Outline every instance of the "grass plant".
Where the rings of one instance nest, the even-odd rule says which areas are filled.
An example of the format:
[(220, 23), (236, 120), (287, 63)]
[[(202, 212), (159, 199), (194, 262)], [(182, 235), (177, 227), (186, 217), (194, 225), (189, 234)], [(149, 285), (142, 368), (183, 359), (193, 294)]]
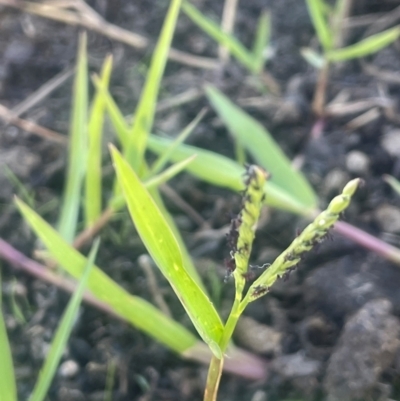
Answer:
[(309, 62), (320, 70), (317, 87), (314, 98), (313, 107), (315, 113), (319, 116), (323, 116), (325, 103), (326, 89), (329, 72), (329, 68), (331, 64), (355, 59), (367, 56), (377, 52), (391, 44), (400, 37), (400, 26), (396, 26), (365, 38), (351, 45), (345, 47), (341, 46), (342, 29), (343, 29), (342, 23), (348, 9), (350, 3), (346, 0), (336, 0), (333, 7), (325, 0), (306, 0), (307, 5), (312, 22), (319, 42), (321, 47), (321, 54), (309, 48), (303, 49), (302, 54)]
[(237, 40), (234, 36), (223, 31), (219, 24), (203, 14), (194, 6), (188, 1), (184, 1), (182, 5), (182, 9), (187, 16), (200, 28), (217, 42), (221, 45), (228, 49), (232, 56), (249, 71), (256, 75), (262, 72), (266, 58), (265, 54), (269, 44), (270, 34), (270, 17), (267, 12), (263, 12), (260, 17), (258, 22), (251, 51), (243, 46), (241, 42)]

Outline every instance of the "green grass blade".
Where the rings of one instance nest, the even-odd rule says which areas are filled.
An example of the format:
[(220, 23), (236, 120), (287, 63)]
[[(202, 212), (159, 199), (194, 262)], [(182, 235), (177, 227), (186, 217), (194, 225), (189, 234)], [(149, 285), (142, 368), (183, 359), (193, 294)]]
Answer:
[(390, 175), (384, 175), (383, 178), (385, 182), (389, 184), (394, 191), (399, 195), (400, 195), (400, 182), (394, 177)]
[[(234, 161), (226, 157), (210, 151), (181, 143), (175, 150), (171, 157), (172, 162), (178, 162), (194, 155), (198, 155), (187, 168), (188, 172), (211, 184), (231, 189), (235, 191), (239, 191), (243, 189), (244, 185), (241, 175), (244, 171), (244, 168)], [(148, 149), (157, 154), (163, 154), (171, 144), (173, 140), (153, 135), (149, 135)]]
[(100, 242), (97, 238), (91, 248), (88, 259), (78, 286), (70, 300), (66, 309), (62, 317), (59, 325), (56, 331), (44, 364), (34, 388), (33, 392), (29, 400), (32, 401), (43, 401), (45, 398), (52, 381), (73, 328), (74, 323), (76, 319), (79, 307), (81, 303), (84, 291), (86, 287), (90, 272), (95, 260), (98, 250)]
[[(163, 201), (156, 188), (150, 189), (150, 191), (158, 206), (173, 232), (180, 246), (186, 270), (204, 291), (204, 286), (196, 269), (180, 233), (174, 221), (165, 207)], [(123, 115), (106, 88), (100, 91), (104, 97), (106, 103), (107, 111), (118, 138), (121, 144), (126, 144), (129, 136), (129, 128)], [(116, 201), (118, 197), (111, 200), (111, 206), (116, 210), (122, 207), (126, 202)], [(182, 161), (183, 159), (177, 161)], [(200, 119), (201, 114), (199, 116)]]
[(168, 224), (178, 242), (182, 255), (183, 263), (187, 272), (196, 282), (203, 291), (206, 292), (206, 290), (197, 270), (193, 263), (193, 261), (180, 232), (176, 225), (175, 221), (165, 206), (161, 196), (157, 188), (150, 188), (149, 191), (151, 195)]
[[(184, 263), (186, 270), (204, 291), (204, 286), (200, 278), (180, 233), (174, 221), (165, 207), (161, 197), (156, 188), (150, 189), (150, 191), (159, 208), (167, 221), (175, 236), (178, 242), (182, 252)], [(107, 110), (112, 124), (116, 132), (119, 141), (123, 144), (127, 142), (129, 134), (129, 127), (125, 120), (123, 115), (111, 96), (105, 88), (101, 92), (105, 99)], [(115, 211), (125, 205), (125, 201), (118, 201), (119, 196), (111, 200), (111, 205)], [(179, 162), (184, 159), (180, 159)]]
[(245, 67), (252, 72), (257, 72), (258, 63), (256, 63), (252, 53), (245, 48), (240, 42), (231, 35), (227, 34), (220, 28), (218, 24), (205, 16), (197, 9), (186, 0), (182, 5), (182, 9), (189, 18), (198, 26), (211, 37), (221, 45), (227, 48), (232, 55)]
[(73, 104), (70, 131), (69, 154), (65, 188), (58, 227), (61, 235), (69, 242), (73, 241), (76, 229), (80, 204), (81, 188), (84, 177), (87, 153), (87, 126), (88, 92), (87, 62), (86, 45), (86, 35), (82, 34), (80, 38), (79, 45), (77, 65), (77, 70), (74, 85)]
[(126, 159), (136, 172), (139, 168), (143, 161), (147, 141), (147, 137), (152, 128), (155, 113), (158, 94), (161, 81), (167, 61), (170, 48), (182, 0), (171, 0), (169, 8), (160, 34), (146, 79), (145, 85), (141, 95), (140, 100), (135, 112), (134, 124), (130, 133), (128, 141), (124, 150), (124, 155)]
[(34, 195), (30, 193), (30, 192), (27, 186), (25, 185), (21, 181), (7, 165), (4, 165), (3, 170), (5, 176), (12, 185), (16, 188), (18, 196), (22, 198), (28, 203), (30, 207), (34, 208), (35, 206), (35, 202)]
[[(242, 177), (244, 170), (241, 166), (230, 159), (215, 153), (191, 146), (181, 144), (176, 148), (171, 156), (172, 162), (179, 162), (196, 154), (199, 156), (188, 166), (187, 171), (196, 176), (212, 184), (238, 191), (243, 190), (243, 181)], [(304, 208), (304, 204), (278, 187), (273, 182), (269, 182), (268, 191), (266, 202), (268, 205), (289, 211), (298, 214), (305, 215), (309, 212)], [(107, 98), (108, 111), (111, 121), (121, 142), (127, 137), (128, 127), (123, 116), (108, 92), (102, 92)], [(150, 135), (148, 139), (148, 149), (159, 155), (163, 155), (171, 145), (173, 141), (153, 135)], [(181, 239), (180, 238), (179, 242), (183, 250), (183, 243)], [(164, 207), (164, 217), (168, 214)], [(174, 230), (176, 236), (178, 236), (178, 231)], [(174, 224), (172, 220), (170, 226)]]
[(169, 148), (159, 157), (153, 165), (150, 170), (150, 176), (156, 174), (163, 169), (165, 165), (169, 160), (171, 156), (174, 151), (180, 144), (184, 142), (201, 120), (207, 112), (204, 108), (195, 118), (195, 119), (188, 124), (176, 138)]
[(0, 279), (0, 401), (17, 401), (17, 395), (16, 386), (12, 356), (10, 345), (8, 339), (4, 317), (2, 311), (1, 283), (1, 277)]
[[(188, 172), (209, 183), (218, 186), (230, 189), (234, 191), (240, 191), (244, 189), (243, 176), (245, 169), (241, 165), (226, 157), (210, 151), (187, 145), (181, 144), (175, 151), (172, 156), (172, 161), (177, 162), (194, 155), (198, 155), (187, 167)], [(272, 182), (269, 181), (266, 194), (266, 203), (271, 206), (289, 211), (297, 214), (304, 215), (308, 214), (303, 203), (299, 202), (296, 198), (290, 195)], [(165, 138), (158, 137), (150, 134), (148, 144), (148, 149), (157, 154), (162, 154), (168, 147), (172, 141)]]
[(222, 323), (218, 314), (209, 299), (189, 274), (183, 265), (182, 255), (177, 242), (165, 219), (151, 196), (132, 169), (113, 146), (111, 150), (119, 184), (123, 190), (128, 208), (137, 231), (151, 256), (174, 290), (203, 340), (208, 344), (217, 357), (221, 357), (218, 345), (222, 332)]
[(129, 135), (129, 126), (119, 108), (106, 87), (102, 85), (102, 82), (95, 75), (93, 78), (93, 82), (99, 94), (103, 99), (105, 103), (107, 112), (110, 118), (112, 124), (115, 130), (116, 135), (123, 148), (126, 148), (127, 146)]
[(165, 170), (161, 173), (152, 177), (145, 181), (144, 185), (149, 191), (149, 189), (157, 187), (162, 184), (166, 182), (175, 176), (186, 168), (192, 162), (193, 162), (197, 155), (194, 155), (174, 164)]
[(264, 127), (253, 118), (241, 109), (235, 105), (219, 91), (211, 86), (207, 86), (206, 93), (212, 105), (220, 117), (236, 140), (249, 151), (259, 165), (265, 168), (272, 175), (269, 186), (271, 182), (301, 203), (305, 209), (314, 209), (316, 205), (317, 197), (309, 184), (303, 175), (292, 167), (289, 160), (282, 151), (278, 145)]
[(329, 51), (326, 55), (327, 59), (331, 61), (341, 61), (363, 57), (374, 53), (386, 47), (392, 43), (400, 37), (400, 27), (399, 26), (392, 28), (368, 37), (353, 45), (342, 48)]
[(253, 47), (254, 69), (255, 73), (260, 73), (262, 70), (264, 65), (265, 57), (264, 55), (270, 41), (271, 27), (271, 22), (270, 13), (263, 11), (259, 19), (255, 36)]
[(331, 24), (331, 29), (333, 36), (335, 39), (334, 47), (338, 47), (338, 39), (341, 39), (342, 35), (341, 36), (342, 25), (347, 12), (347, 9), (349, 4), (348, 0), (336, 0), (336, 3), (332, 11)]
[[(85, 223), (86, 227), (90, 226), (98, 219), (101, 214), (102, 207), (101, 203), (102, 197), (102, 176), (101, 172), (102, 150), (102, 140), (105, 106), (104, 97), (97, 91), (93, 101), (88, 124), (88, 136), (89, 142), (87, 162), (87, 167), (85, 185), (85, 197), (84, 201), (85, 211)], [(109, 83), (112, 67), (112, 57), (108, 56), (104, 62), (100, 79), (103, 86), (107, 88)]]
[[(196, 344), (196, 337), (180, 324), (169, 318), (148, 302), (139, 297), (131, 295), (116, 283), (97, 267), (93, 266), (88, 283), (88, 289), (100, 300), (106, 303), (119, 315), (128, 322), (178, 353), (183, 352)], [(30, 208), (20, 200), (16, 199), (17, 205), (22, 215), (43, 243), (57, 263), (73, 277), (80, 279), (87, 259), (64, 240), (55, 230)]]
[(311, 19), (320, 43), (324, 50), (326, 52), (332, 49), (334, 43), (334, 39), (333, 34), (328, 24), (328, 21), (325, 15), (325, 4), (324, 0), (306, 0), (307, 5)]

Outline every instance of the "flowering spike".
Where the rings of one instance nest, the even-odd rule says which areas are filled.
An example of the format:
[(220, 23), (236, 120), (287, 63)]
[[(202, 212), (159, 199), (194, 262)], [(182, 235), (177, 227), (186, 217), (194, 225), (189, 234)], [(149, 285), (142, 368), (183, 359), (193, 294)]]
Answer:
[(242, 281), (247, 275), (249, 264), (249, 259), (255, 234), (255, 232), (261, 209), (264, 197), (264, 184), (268, 176), (265, 170), (255, 165), (251, 165), (247, 167), (245, 181), (246, 187), (243, 199), (243, 204), (242, 209), (238, 217), (232, 221), (231, 228), (228, 237), (232, 250), (232, 258), (234, 259), (235, 269), (233, 273), (236, 281)]
[(280, 254), (271, 266), (252, 284), (246, 296), (246, 303), (253, 301), (267, 293), (276, 280), (281, 277), (292, 268), (298, 264), (305, 253), (313, 248), (318, 243), (323, 241), (329, 230), (338, 219), (340, 215), (348, 206), (352, 197), (360, 183), (361, 179), (354, 179), (345, 186), (341, 195), (337, 196), (331, 201), (326, 210), (320, 213), (311, 224), (310, 224), (297, 236), (291, 244), (284, 252)]

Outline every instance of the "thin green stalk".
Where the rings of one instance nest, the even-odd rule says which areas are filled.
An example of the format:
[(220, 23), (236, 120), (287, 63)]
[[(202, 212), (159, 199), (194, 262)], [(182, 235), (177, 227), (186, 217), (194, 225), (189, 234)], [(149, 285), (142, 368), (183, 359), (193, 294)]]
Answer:
[(63, 199), (59, 219), (58, 230), (62, 237), (71, 244), (75, 236), (81, 199), (81, 189), (85, 174), (87, 155), (87, 122), (88, 100), (88, 82), (87, 71), (86, 34), (82, 34), (80, 37), (77, 64), (77, 70), (74, 83), (73, 104), (71, 119), (69, 141), (68, 162), (65, 187), (63, 194)]
[(44, 364), (29, 400), (32, 401), (43, 401), (45, 398), (62, 356), (74, 325), (78, 311), (90, 274), (92, 268), (99, 248), (100, 240), (96, 239), (93, 244), (80, 282), (74, 294), (70, 300), (54, 336)]
[(204, 401), (216, 401), (219, 386), (222, 373), (224, 360), (223, 358), (219, 359), (213, 354), (210, 364), (207, 379), (207, 384), (205, 390), (204, 397)]
[[(17, 401), (17, 394), (15, 377), (11, 349), (7, 334), (6, 326), (4, 318), (2, 312), (2, 305), (1, 290), (0, 293), (0, 363), (0, 401)], [(0, 275), (0, 291), (1, 289), (1, 277)]]
[(245, 181), (246, 189), (243, 199), (244, 201), (242, 210), (238, 216), (232, 220), (228, 240), (231, 250), (231, 258), (230, 263), (234, 268), (233, 274), (235, 281), (235, 299), (230, 314), (224, 327), (218, 344), (221, 352), (221, 356), (220, 360), (213, 358), (210, 364), (207, 380), (204, 401), (215, 401), (217, 396), (218, 388), (220, 382), (222, 371), (224, 355), (232, 336), (240, 316), (244, 309), (241, 309), (243, 295), (249, 264), (249, 260), (256, 227), (260, 214), (264, 199), (264, 185), (269, 175), (262, 168), (252, 165), (247, 168)]

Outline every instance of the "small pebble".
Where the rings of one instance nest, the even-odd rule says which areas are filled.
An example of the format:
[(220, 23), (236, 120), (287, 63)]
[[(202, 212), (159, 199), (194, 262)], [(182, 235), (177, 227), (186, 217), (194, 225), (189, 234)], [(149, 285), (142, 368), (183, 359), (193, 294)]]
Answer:
[(346, 166), (349, 172), (356, 174), (364, 175), (368, 173), (369, 165), (370, 162), (368, 156), (362, 152), (358, 151), (355, 150), (348, 153), (346, 157)]
[(76, 376), (79, 371), (79, 365), (76, 361), (72, 360), (67, 360), (61, 364), (58, 371), (59, 375), (64, 378), (72, 378)]
[(392, 156), (400, 156), (400, 129), (394, 129), (384, 135), (381, 141), (381, 146)]
[(240, 320), (235, 331), (235, 335), (239, 342), (249, 348), (253, 351), (260, 354), (265, 354), (265, 353), (277, 355), (281, 353), (281, 347), (282, 333), (269, 326), (259, 323), (255, 320), (244, 315)]
[(251, 399), (251, 401), (267, 401), (267, 396), (266, 392), (261, 390), (257, 390), (254, 394)]
[(379, 208), (375, 210), (375, 218), (377, 222), (383, 231), (390, 233), (395, 233), (400, 232), (400, 209), (392, 205), (384, 204), (379, 207)]

